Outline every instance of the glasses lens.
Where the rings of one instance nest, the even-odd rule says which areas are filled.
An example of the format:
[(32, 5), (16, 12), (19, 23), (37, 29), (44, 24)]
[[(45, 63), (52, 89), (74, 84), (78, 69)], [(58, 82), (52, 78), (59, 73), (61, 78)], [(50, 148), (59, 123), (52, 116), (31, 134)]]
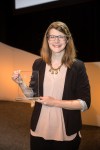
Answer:
[(62, 35), (54, 36), (56, 35), (49, 35), (48, 38), (49, 40), (54, 41), (57, 39), (58, 40), (62, 41), (66, 39), (66, 36)]

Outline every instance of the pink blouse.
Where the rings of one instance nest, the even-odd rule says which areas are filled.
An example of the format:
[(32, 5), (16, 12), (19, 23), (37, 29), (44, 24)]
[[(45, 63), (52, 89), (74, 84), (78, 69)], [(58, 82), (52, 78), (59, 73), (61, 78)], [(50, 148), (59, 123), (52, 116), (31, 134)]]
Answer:
[[(76, 135), (76, 133), (70, 136), (66, 135), (65, 127), (64, 122), (63, 114), (62, 112), (62, 108), (56, 107), (52, 107), (44, 105), (42, 105), (42, 107), (41, 111), (37, 125), (36, 130), (34, 131), (31, 130), (31, 135), (35, 136), (42, 137), (47, 140), (65, 141), (69, 141), (74, 139)], [(44, 81), (43, 90), (44, 91), (43, 95), (46, 96), (50, 96), (55, 98), (58, 99), (62, 100), (62, 98), (64, 87), (65, 78), (67, 69), (64, 65), (61, 67), (59, 72), (57, 73), (59, 74), (51, 74), (49, 70), (51, 66), (47, 65), (46, 66)]]

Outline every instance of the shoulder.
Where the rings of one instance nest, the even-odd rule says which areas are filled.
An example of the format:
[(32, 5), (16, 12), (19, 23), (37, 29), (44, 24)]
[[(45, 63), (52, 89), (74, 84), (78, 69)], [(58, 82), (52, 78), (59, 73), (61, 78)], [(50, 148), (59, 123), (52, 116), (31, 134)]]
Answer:
[(82, 60), (76, 59), (75, 60), (72, 65), (70, 69), (68, 69), (72, 72), (76, 72), (78, 73), (82, 72), (86, 72), (86, 68), (84, 62)]
[(85, 66), (85, 65), (83, 61), (78, 59), (76, 59), (72, 65), (72, 68), (76, 68), (77, 69), (86, 67)]
[(84, 64), (85, 63), (81, 60), (77, 59), (76, 58), (73, 64), (73, 65), (78, 66), (80, 66)]
[(85, 65), (83, 61), (78, 59), (75, 59), (77, 60), (73, 63), (72, 70), (77, 73), (81, 78), (82, 76), (82, 78), (87, 76), (87, 73)]
[(36, 69), (34, 68), (39, 68), (40, 66), (44, 66), (45, 64), (45, 63), (42, 58), (39, 58), (35, 60), (33, 64), (33, 68)]
[(34, 63), (35, 64), (39, 64), (43, 62), (43, 59), (41, 58), (39, 58), (35, 60)]

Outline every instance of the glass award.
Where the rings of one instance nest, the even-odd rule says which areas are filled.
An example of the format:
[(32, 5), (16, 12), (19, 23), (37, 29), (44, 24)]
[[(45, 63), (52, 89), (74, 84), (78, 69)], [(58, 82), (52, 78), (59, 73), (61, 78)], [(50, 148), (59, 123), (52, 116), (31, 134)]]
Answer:
[[(22, 78), (22, 79), (27, 86), (27, 88), (28, 86), (27, 90), (24, 92), (23, 91), (19, 85), (18, 84), (18, 89), (17, 96), (16, 100), (22, 101), (26, 101), (25, 102), (38, 99), (39, 95), (39, 71), (31, 71), (33, 72), (29, 71), (21, 71), (20, 74)], [(27, 97), (26, 98), (25, 93), (26, 92), (29, 93), (32, 89), (33, 95), (34, 96)], [(30, 85), (32, 88), (29, 87)]]
[(39, 96), (39, 71), (33, 71), (32, 74), (31, 78), (30, 82), (31, 80), (30, 85), (31, 86), (33, 93), (33, 97), (31, 98), (37, 99)]

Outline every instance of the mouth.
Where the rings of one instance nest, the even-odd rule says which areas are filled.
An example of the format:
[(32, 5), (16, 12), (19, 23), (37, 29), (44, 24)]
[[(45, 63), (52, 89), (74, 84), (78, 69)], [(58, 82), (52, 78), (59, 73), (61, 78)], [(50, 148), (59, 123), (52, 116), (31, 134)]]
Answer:
[(60, 45), (56, 44), (58, 45), (55, 44), (51, 45), (55, 48), (60, 48), (61, 47), (61, 43)]

